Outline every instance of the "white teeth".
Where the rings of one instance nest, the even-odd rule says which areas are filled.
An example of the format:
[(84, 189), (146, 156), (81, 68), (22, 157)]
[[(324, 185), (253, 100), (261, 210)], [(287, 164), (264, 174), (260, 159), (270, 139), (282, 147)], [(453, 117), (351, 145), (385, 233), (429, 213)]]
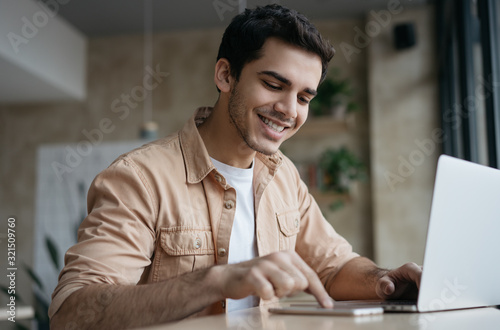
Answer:
[(281, 132), (283, 131), (285, 127), (284, 126), (280, 126), (276, 124), (268, 119), (264, 117), (260, 117), (263, 121), (266, 124), (275, 131), (277, 132)]

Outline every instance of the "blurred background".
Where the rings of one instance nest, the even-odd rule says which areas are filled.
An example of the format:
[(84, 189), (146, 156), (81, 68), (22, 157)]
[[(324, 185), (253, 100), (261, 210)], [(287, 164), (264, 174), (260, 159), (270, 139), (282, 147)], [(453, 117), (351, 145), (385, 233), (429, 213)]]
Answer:
[[(15, 219), (16, 291), (25, 306), (48, 303), (67, 248), (76, 241), (76, 229), (86, 214), (86, 192), (93, 178), (119, 155), (154, 138), (160, 138), (177, 131), (199, 106), (214, 105), (218, 95), (213, 80), (213, 70), (222, 33), (233, 17), (246, 8), (275, 3), (295, 9), (309, 17), (336, 50), (327, 78), (310, 110), (308, 121), (297, 135), (283, 144), (282, 151), (295, 162), (304, 180), (322, 208), (326, 219), (350, 241), (356, 251), (373, 259), (383, 267), (396, 267), (408, 261), (422, 263), (437, 159), (443, 153), (498, 168), (500, 137), (499, 100), (499, 7), (495, 1), (323, 0), (300, 1), (204, 0), (168, 1), (136, 0), (0, 0), (0, 185), (0, 250), (8, 251), (7, 219)], [(9, 269), (6, 251), (0, 261), (1, 269)], [(0, 276), (0, 285), (9, 287), (8, 278)], [(0, 299), (6, 303), (9, 298), (5, 293)]]

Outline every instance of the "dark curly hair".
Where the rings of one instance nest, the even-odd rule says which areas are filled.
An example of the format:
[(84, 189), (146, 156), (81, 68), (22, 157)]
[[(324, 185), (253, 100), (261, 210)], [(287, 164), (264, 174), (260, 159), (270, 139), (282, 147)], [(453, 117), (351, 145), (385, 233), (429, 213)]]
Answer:
[(321, 81), (323, 81), (326, 75), (328, 64), (335, 52), (333, 46), (326, 40), (324, 40), (314, 25), (303, 15), (295, 11), (276, 4), (272, 4), (254, 9), (247, 9), (242, 13), (234, 17), (224, 33), (219, 49), (217, 60), (221, 58), (226, 58), (231, 65), (231, 75), (238, 81), (244, 65), (254, 60), (259, 59), (262, 55), (261, 50), (266, 40), (271, 37), (276, 37), (288, 43), (318, 55), (321, 59), (322, 65), (322, 70)]

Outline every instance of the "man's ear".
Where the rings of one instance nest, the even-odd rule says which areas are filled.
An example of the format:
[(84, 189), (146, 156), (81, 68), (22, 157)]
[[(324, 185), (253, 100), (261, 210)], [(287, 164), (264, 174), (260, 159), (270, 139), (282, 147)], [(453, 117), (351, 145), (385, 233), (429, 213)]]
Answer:
[(224, 58), (220, 58), (217, 62), (215, 66), (215, 70), (214, 81), (216, 85), (221, 92), (230, 92), (233, 84), (233, 77), (231, 76), (230, 69), (231, 69), (229, 61)]

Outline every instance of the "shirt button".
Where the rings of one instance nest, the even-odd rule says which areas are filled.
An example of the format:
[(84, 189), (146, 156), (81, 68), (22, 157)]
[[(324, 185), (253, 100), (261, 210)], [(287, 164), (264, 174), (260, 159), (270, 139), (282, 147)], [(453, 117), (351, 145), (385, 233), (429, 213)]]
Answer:
[(234, 202), (231, 200), (227, 200), (229, 201), (225, 201), (224, 205), (226, 209), (232, 209), (234, 206)]
[(295, 225), (295, 228), (299, 228), (299, 219), (295, 219), (295, 223), (294, 221)]
[(202, 243), (201, 239), (200, 238), (196, 238), (194, 242), (195, 249), (199, 249), (201, 247)]
[(219, 174), (215, 174), (215, 177), (216, 181), (220, 183), (222, 180), (221, 176)]
[(225, 257), (227, 253), (225, 248), (219, 248), (218, 251), (218, 256), (221, 257)]

